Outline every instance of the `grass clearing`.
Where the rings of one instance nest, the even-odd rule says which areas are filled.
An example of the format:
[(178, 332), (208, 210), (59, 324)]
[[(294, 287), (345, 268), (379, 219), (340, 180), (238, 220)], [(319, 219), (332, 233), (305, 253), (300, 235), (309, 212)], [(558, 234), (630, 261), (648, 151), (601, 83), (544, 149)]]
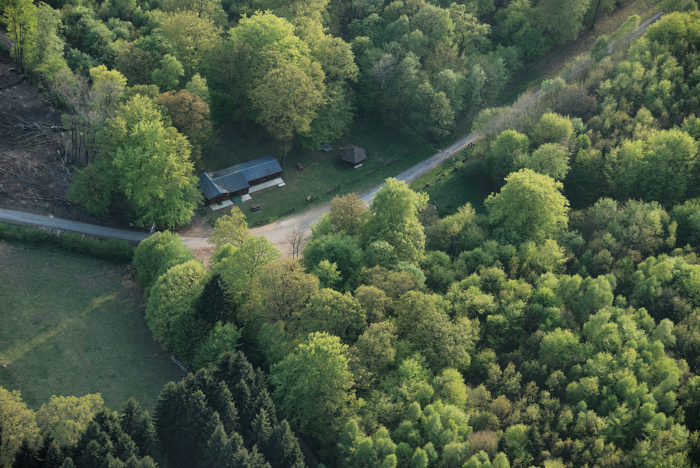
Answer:
[(26, 403), (35, 410), (48, 401), (51, 395), (81, 395), (100, 392), (108, 408), (117, 409), (132, 395), (147, 409), (152, 409), (164, 383), (181, 378), (178, 370), (152, 338), (143, 318), (143, 305), (126, 266), (49, 248), (0, 242), (0, 385), (10, 390), (20, 390)]
[[(295, 149), (288, 154), (283, 174), (285, 187), (274, 187), (252, 194), (252, 200), (241, 205), (250, 226), (263, 220), (273, 221), (282, 217), (282, 212), (294, 207), (290, 213), (302, 211), (306, 206), (306, 195), (314, 195), (313, 205), (329, 201), (334, 197), (352, 192), (362, 192), (382, 183), (387, 177), (391, 177), (435, 153), (436, 149), (425, 142), (400, 135), (377, 121), (358, 121), (354, 125), (350, 134), (328, 152)], [(266, 141), (263, 136), (253, 135), (248, 139), (244, 138), (234, 130), (219, 134), (219, 141), (204, 156), (203, 161), (207, 170), (217, 170), (270, 153), (281, 161), (281, 151), (275, 142)], [(338, 148), (348, 144), (353, 144), (363, 147), (367, 154), (367, 159), (358, 170), (340, 160)], [(224, 209), (213, 212), (207, 208), (204, 214), (212, 221), (229, 211)], [(250, 210), (253, 205), (261, 205), (261, 210), (255, 213)], [(325, 193), (337, 186), (336, 191)]]
[(485, 212), (483, 202), (490, 193), (481, 175), (480, 161), (476, 159), (469, 159), (471, 155), (468, 150), (460, 152), (455, 161), (448, 161), (417, 179), (409, 185), (413, 190), (426, 192), (429, 196), (431, 202), (438, 203), (438, 216), (442, 218), (456, 212), (458, 208), (469, 202), (477, 212)]

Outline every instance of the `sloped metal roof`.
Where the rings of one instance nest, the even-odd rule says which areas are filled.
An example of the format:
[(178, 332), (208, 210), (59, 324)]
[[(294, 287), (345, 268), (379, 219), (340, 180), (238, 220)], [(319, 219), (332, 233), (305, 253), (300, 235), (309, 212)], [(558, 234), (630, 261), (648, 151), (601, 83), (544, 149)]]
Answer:
[(283, 171), (277, 159), (270, 155), (266, 156), (242, 163), (216, 172), (212, 174), (212, 179), (218, 183), (220, 179), (225, 178), (232, 174), (237, 173), (241, 174), (248, 182), (256, 180)]
[(200, 175), (200, 180), (199, 187), (207, 199), (211, 199), (219, 195), (227, 193), (232, 193), (250, 187), (250, 182), (278, 173), (283, 171), (277, 159), (270, 155), (262, 157), (249, 161), (215, 172), (205, 172)]

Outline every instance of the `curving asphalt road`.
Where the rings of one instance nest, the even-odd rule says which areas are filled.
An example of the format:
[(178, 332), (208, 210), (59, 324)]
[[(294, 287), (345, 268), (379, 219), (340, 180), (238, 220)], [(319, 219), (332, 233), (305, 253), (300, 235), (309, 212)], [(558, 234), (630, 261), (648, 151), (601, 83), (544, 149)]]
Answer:
[[(101, 237), (119, 239), (137, 243), (149, 236), (147, 232), (113, 228), (27, 212), (0, 208), (0, 221), (47, 227)], [(251, 234), (265, 236), (283, 252), (287, 251), (288, 238), (292, 232), (300, 229), (308, 233), (310, 225), (330, 209), (330, 203), (325, 203), (264, 226), (251, 228)], [(469, 133), (425, 160), (398, 174), (396, 178), (408, 184), (441, 164), (471, 144), (479, 140), (481, 136), (475, 133)], [(181, 237), (191, 250), (201, 250), (211, 248), (207, 237)], [(632, 35), (633, 39), (644, 33), (650, 25), (658, 21), (662, 16), (662, 11), (640, 23), (639, 27)], [(384, 184), (382, 184), (360, 195), (360, 198), (369, 204), (373, 199), (376, 193)], [(574, 70), (567, 78), (572, 78), (591, 66), (591, 61), (585, 61), (581, 67)], [(611, 50), (620, 46), (623, 40), (611, 45)], [(541, 92), (540, 88), (531, 92), (536, 96)]]

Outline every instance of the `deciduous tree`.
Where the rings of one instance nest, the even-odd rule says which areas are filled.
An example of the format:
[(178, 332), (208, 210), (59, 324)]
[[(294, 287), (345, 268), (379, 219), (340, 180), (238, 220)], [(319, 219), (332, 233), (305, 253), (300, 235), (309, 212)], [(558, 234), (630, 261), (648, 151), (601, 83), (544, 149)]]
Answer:
[(511, 242), (518, 243), (527, 240), (539, 240), (559, 235), (567, 226), (568, 201), (560, 192), (562, 184), (545, 175), (538, 174), (529, 169), (523, 169), (508, 176), (505, 184), (499, 193), (490, 195), (484, 203), (487, 209), (490, 224), (494, 226), (496, 234)]
[(350, 415), (355, 398), (353, 390), (353, 377), (348, 368), (347, 346), (340, 343), (339, 338), (325, 333), (313, 333), (290, 354), (283, 360), (272, 367), (270, 379), (275, 388), (274, 393), (280, 412), (288, 417), (292, 424), (302, 432), (325, 442), (331, 441)]

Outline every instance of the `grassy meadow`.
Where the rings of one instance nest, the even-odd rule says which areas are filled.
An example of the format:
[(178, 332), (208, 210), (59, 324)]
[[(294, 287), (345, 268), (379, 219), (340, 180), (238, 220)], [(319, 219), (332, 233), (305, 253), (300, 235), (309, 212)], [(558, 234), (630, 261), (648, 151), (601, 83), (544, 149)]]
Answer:
[(144, 320), (140, 294), (125, 264), (111, 263), (53, 249), (0, 242), (0, 385), (10, 390), (20, 390), (25, 403), (35, 409), (48, 401), (51, 395), (81, 395), (100, 392), (108, 407), (116, 409), (132, 395), (147, 409), (152, 409), (165, 382), (181, 378), (177, 368), (153, 340)]
[[(425, 142), (399, 134), (376, 121), (359, 121), (354, 124), (351, 133), (328, 152), (303, 150), (295, 148), (288, 154), (283, 173), (285, 187), (274, 187), (252, 194), (252, 200), (241, 205), (251, 227), (258, 221), (279, 219), (284, 211), (293, 207), (297, 213), (306, 207), (305, 195), (314, 195), (313, 205), (331, 200), (334, 196), (354, 192), (360, 193), (382, 183), (388, 177), (392, 177), (436, 152), (435, 148)], [(216, 144), (203, 155), (203, 163), (207, 171), (214, 171), (271, 153), (282, 162), (282, 155), (279, 145), (263, 133), (253, 133), (246, 139), (235, 128), (220, 131)], [(360, 168), (356, 169), (340, 160), (338, 148), (349, 144), (354, 144), (365, 148), (367, 159)], [(211, 219), (224, 214), (229, 210), (219, 210), (213, 213), (207, 207), (204, 212)], [(255, 213), (250, 210), (253, 205), (261, 205), (261, 210)], [(340, 187), (329, 194), (325, 193), (336, 186)]]

